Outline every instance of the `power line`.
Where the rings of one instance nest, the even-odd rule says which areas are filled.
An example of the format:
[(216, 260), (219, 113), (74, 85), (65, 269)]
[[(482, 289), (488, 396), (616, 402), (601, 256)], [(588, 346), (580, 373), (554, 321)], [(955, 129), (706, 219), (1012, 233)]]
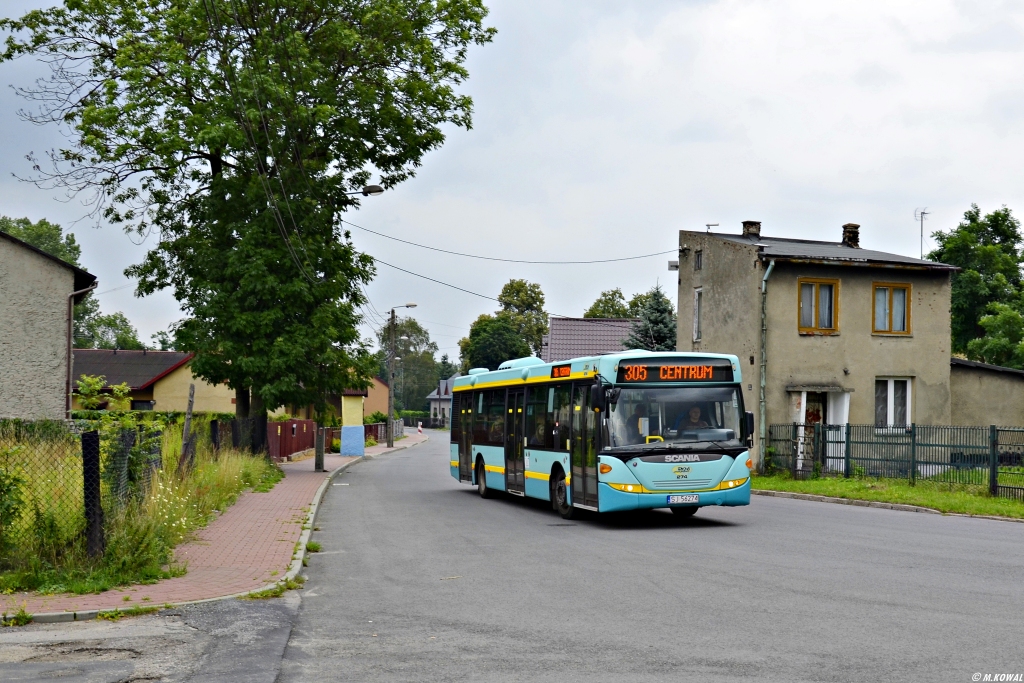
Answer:
[(342, 219), (341, 222), (361, 230), (392, 240), (413, 246), (452, 255), (491, 261), (528, 264), (555, 265), (595, 264), (635, 260), (673, 253), (676, 251), (672, 250), (642, 255), (609, 259), (574, 261), (541, 261), (510, 259), (484, 256), (457, 252), (424, 245), (405, 240), (363, 227), (346, 220)]

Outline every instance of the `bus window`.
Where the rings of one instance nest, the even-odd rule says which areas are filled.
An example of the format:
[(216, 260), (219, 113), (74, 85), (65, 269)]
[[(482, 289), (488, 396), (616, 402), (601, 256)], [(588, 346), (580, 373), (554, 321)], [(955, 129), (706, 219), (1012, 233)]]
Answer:
[(471, 403), (473, 413), (472, 417), (473, 443), (479, 445), (488, 444), (488, 426), (487, 415), (484, 407), (484, 403), (485, 392), (476, 391), (473, 395), (473, 399)]
[(554, 447), (554, 439), (552, 424), (549, 420), (547, 407), (549, 400), (549, 395), (554, 390), (549, 387), (533, 387), (528, 389), (526, 400), (526, 433), (528, 447), (542, 449), (550, 449)]
[(496, 389), (483, 392), (483, 407), (486, 414), (486, 423), (487, 433), (486, 440), (481, 443), (499, 446), (504, 446), (505, 406), (505, 389)]
[(552, 426), (554, 437), (554, 449), (565, 451), (569, 450), (571, 407), (571, 384), (560, 384), (549, 388), (549, 392), (547, 409), (549, 422)]
[(457, 444), (461, 442), (462, 433), (461, 426), (463, 420), (459, 409), (466, 410), (462, 405), (462, 395), (453, 392), (452, 397), (452, 403), (450, 423), (451, 433), (450, 437), (451, 443)]

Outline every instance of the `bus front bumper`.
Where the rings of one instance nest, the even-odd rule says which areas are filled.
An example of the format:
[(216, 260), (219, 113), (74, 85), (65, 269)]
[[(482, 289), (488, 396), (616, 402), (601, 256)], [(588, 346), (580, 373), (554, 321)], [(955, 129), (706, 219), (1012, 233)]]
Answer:
[(713, 505), (726, 506), (735, 506), (750, 505), (750, 482), (748, 478), (745, 483), (733, 489), (701, 492), (695, 492), (700, 497), (697, 503), (671, 505), (667, 502), (669, 495), (694, 492), (662, 493), (630, 493), (616, 490), (604, 483), (599, 483), (599, 512), (605, 512), (672, 507), (696, 507)]

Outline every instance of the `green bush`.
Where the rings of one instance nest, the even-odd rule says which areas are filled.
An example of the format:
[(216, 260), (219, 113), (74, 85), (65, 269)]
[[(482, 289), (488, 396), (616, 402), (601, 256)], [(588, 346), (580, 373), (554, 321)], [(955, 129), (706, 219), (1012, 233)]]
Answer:
[(399, 412), (399, 418), (409, 418), (415, 420), (427, 420), (430, 416), (429, 412), (425, 411), (418, 411), (407, 410)]
[(383, 423), (387, 422), (387, 415), (380, 411), (375, 411), (368, 416), (364, 416), (363, 420), (364, 424), (376, 424)]
[(372, 447), (378, 445), (378, 442), (371, 436), (372, 437), (367, 437), (365, 440), (364, 447), (368, 447), (366, 448)]

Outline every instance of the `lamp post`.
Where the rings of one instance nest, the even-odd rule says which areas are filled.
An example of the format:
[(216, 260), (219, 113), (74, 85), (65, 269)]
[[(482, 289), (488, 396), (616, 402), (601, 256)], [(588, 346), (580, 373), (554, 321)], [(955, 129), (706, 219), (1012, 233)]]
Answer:
[(388, 448), (394, 448), (394, 384), (395, 374), (394, 370), (395, 352), (396, 309), (403, 308), (414, 308), (418, 305), (415, 303), (408, 303), (406, 304), (392, 307), (390, 311), (389, 332), (388, 375), (389, 380), (388, 387), (388, 411), (387, 434), (387, 444)]

